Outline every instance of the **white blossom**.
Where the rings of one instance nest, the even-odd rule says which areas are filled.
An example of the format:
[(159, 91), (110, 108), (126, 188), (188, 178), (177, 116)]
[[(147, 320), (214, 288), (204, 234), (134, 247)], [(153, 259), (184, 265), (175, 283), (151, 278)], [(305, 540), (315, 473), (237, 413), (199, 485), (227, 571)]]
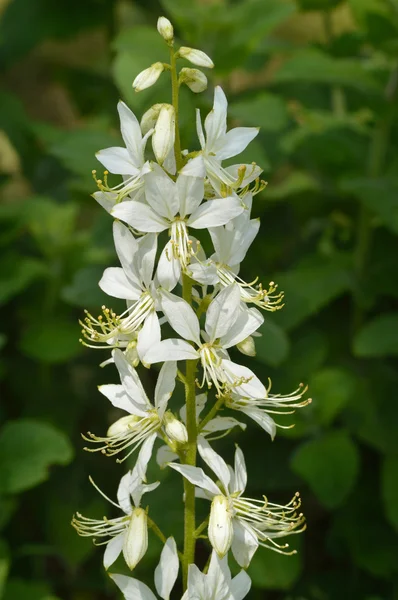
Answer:
[(162, 16), (158, 18), (157, 25), (157, 29), (160, 35), (168, 42), (173, 40), (174, 34), (174, 30), (172, 25), (170, 21), (166, 17)]
[(152, 86), (157, 81), (161, 74), (164, 70), (164, 65), (160, 62), (156, 62), (146, 69), (138, 74), (134, 80), (132, 85), (136, 92), (139, 92), (147, 88)]
[(211, 68), (215, 67), (213, 62), (208, 55), (207, 55), (202, 51), (198, 49), (194, 49), (189, 47), (180, 47), (177, 53), (177, 57), (185, 58), (193, 64), (203, 67)]

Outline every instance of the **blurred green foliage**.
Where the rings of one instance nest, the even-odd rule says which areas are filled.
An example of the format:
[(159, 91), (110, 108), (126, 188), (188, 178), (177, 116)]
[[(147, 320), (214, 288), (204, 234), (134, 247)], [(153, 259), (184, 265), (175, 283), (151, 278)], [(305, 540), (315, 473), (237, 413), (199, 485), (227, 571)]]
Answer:
[[(116, 263), (108, 217), (89, 196), (95, 189), (90, 170), (97, 166), (93, 153), (119, 139), (115, 105), (120, 96), (138, 113), (169, 97), (166, 78), (141, 94), (134, 94), (130, 85), (137, 72), (163, 57), (166, 50), (154, 27), (160, 13), (170, 18), (184, 44), (202, 48), (215, 60), (214, 82), (223, 84), (229, 97), (231, 123), (262, 126), (260, 136), (242, 158), (262, 164), (269, 186), (255, 201), (254, 214), (262, 218), (262, 228), (245, 264), (245, 277), (276, 281), (286, 294), (286, 306), (278, 314), (268, 316), (258, 343), (257, 373), (272, 377), (274, 390), (286, 394), (301, 381), (309, 383), (313, 403), (294, 416), (296, 427), (280, 430), (274, 444), (251, 424), (248, 435), (235, 434), (247, 457), (252, 495), (266, 493), (284, 501), (300, 488), (309, 529), (298, 542), (298, 554), (289, 558), (260, 549), (250, 568), (253, 600), (393, 600), (398, 592), (398, 403), (396, 399), (398, 339), (398, 0), (101, 0), (1, 0), (0, 59), (3, 80), (0, 116), (0, 291), (1, 319), (0, 500), (0, 596), (5, 600), (93, 600), (119, 597), (101, 568), (101, 554), (90, 542), (78, 538), (68, 524), (75, 509), (100, 518), (108, 510), (88, 483), (88, 473), (112, 497), (124, 467), (83, 452), (79, 431), (104, 431), (116, 412), (100, 398), (95, 386), (115, 380), (114, 371), (97, 367), (106, 354), (85, 349), (78, 343), (78, 320), (84, 308), (97, 311), (106, 300), (97, 284), (104, 267)], [(181, 532), (181, 483), (175, 473), (160, 473), (163, 483), (152, 508), (166, 534)], [(182, 120), (184, 147), (195, 148), (194, 106), (208, 111), (212, 101), (211, 91), (198, 97), (183, 89)], [(160, 551), (156, 539), (151, 539), (147, 559), (137, 569), (137, 576), (149, 580)], [(205, 547), (198, 546), (198, 561), (206, 560)], [(231, 454), (231, 438), (218, 444)], [(146, 384), (152, 386), (151, 372), (145, 372)]]

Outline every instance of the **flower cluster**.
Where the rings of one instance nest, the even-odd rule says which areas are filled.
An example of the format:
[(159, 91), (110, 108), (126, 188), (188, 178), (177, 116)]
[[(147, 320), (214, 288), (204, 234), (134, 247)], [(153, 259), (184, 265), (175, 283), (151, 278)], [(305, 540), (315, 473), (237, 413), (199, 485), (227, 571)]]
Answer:
[[(237, 362), (235, 350), (250, 356), (255, 355), (255, 339), (264, 320), (262, 311), (275, 311), (282, 307), (283, 296), (272, 281), (267, 287), (256, 281), (247, 282), (239, 275), (240, 265), (259, 230), (259, 221), (250, 217), (254, 196), (266, 185), (259, 178), (261, 170), (255, 163), (224, 166), (222, 161), (238, 156), (257, 135), (258, 128), (238, 127), (227, 130), (227, 99), (220, 86), (215, 89), (213, 108), (203, 122), (198, 110), (196, 121), (200, 150), (181, 150), (178, 122), (178, 88), (185, 83), (195, 94), (207, 87), (207, 78), (200, 69), (184, 67), (177, 73), (177, 59), (184, 59), (199, 67), (213, 68), (212, 60), (202, 51), (185, 47), (175, 50), (173, 26), (162, 16), (157, 29), (170, 49), (170, 64), (157, 62), (138, 75), (132, 84), (137, 92), (151, 86), (167, 71), (171, 74), (173, 104), (154, 104), (139, 120), (123, 102), (118, 103), (121, 132), (125, 146), (102, 149), (96, 156), (106, 170), (101, 180), (93, 173), (98, 188), (93, 197), (113, 218), (113, 237), (120, 266), (107, 267), (98, 285), (107, 295), (126, 301), (126, 309), (120, 314), (105, 306), (97, 318), (87, 312), (81, 323), (84, 345), (110, 351), (103, 364), (115, 364), (121, 383), (100, 386), (99, 390), (112, 405), (125, 413), (102, 435), (86, 433), (87, 450), (117, 457), (118, 463), (135, 456), (134, 467), (121, 479), (115, 503), (93, 485), (123, 516), (96, 520), (77, 513), (71, 522), (81, 536), (92, 536), (105, 546), (104, 565), (107, 570), (121, 554), (132, 571), (147, 551), (149, 528), (165, 543), (154, 577), (158, 596), (167, 600), (175, 584), (181, 561), (184, 591), (182, 600), (243, 599), (250, 589), (250, 579), (243, 569), (233, 580), (227, 563), (229, 549), (242, 569), (247, 568), (259, 545), (289, 555), (288, 544), (276, 540), (305, 529), (298, 493), (285, 506), (245, 495), (247, 473), (243, 451), (236, 448), (234, 469), (208, 443), (229, 433), (234, 427), (247, 428), (232, 415), (249, 416), (274, 439), (277, 425), (272, 415), (292, 412), (310, 401), (302, 399), (307, 389), (302, 385), (288, 396), (274, 395), (249, 368)], [(184, 483), (185, 521), (185, 546), (179, 552), (173, 537), (166, 538), (158, 528), (148, 508), (141, 507), (142, 494), (154, 491), (160, 484), (147, 482), (146, 473), (158, 439), (162, 441), (155, 454), (159, 467), (172, 469), (182, 476)], [(156, 599), (152, 591), (143, 583), (131, 577), (111, 575), (126, 598)], [(212, 548), (207, 571), (203, 574), (194, 564), (195, 539), (207, 537)], [(139, 370), (160, 363), (152, 401), (141, 382)], [(167, 406), (177, 384), (184, 386), (186, 402), (177, 415)], [(199, 527), (195, 522), (195, 497), (210, 500), (209, 516)], [(207, 236), (215, 251), (207, 257), (200, 242)], [(122, 182), (111, 187), (108, 174), (122, 176)], [(212, 475), (207, 474), (196, 462), (197, 453)], [(145, 152), (150, 139), (153, 152)], [(186, 361), (185, 369), (178, 369), (179, 362)]]

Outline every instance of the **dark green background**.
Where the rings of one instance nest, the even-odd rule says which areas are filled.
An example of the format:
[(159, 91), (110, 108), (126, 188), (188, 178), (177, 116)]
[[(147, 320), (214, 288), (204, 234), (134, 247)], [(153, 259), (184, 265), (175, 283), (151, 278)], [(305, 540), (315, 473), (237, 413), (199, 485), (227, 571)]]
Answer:
[[(250, 424), (247, 434), (235, 433), (215, 446), (230, 459), (234, 441), (242, 445), (248, 461), (251, 494), (266, 494), (274, 501), (285, 502), (300, 488), (309, 530), (296, 539), (300, 554), (291, 558), (260, 549), (250, 567), (253, 600), (380, 600), (398, 598), (398, 374), (395, 361), (398, 353), (398, 4), (397, 0), (246, 0), (239, 2), (216, 0), (122, 0), (1, 0), (0, 59), (3, 83), (0, 94), (0, 264), (1, 344), (0, 513), (0, 596), (7, 600), (95, 600), (118, 598), (117, 590), (102, 571), (102, 551), (77, 536), (68, 523), (75, 509), (94, 517), (114, 514), (88, 483), (88, 473), (112, 498), (125, 468), (104, 457), (83, 452), (80, 431), (102, 432), (119, 415), (97, 391), (96, 385), (116, 381), (115, 368), (97, 366), (109, 354), (80, 346), (78, 321), (86, 307), (97, 314), (104, 301), (117, 310), (117, 303), (104, 297), (96, 285), (105, 266), (116, 265), (109, 217), (89, 196), (96, 189), (91, 177), (95, 150), (120, 142), (115, 102), (122, 97), (139, 116), (154, 102), (170, 101), (167, 76), (138, 96), (130, 86), (137, 72), (168, 55), (155, 26), (160, 13), (172, 19), (180, 42), (205, 50), (215, 61), (209, 91), (196, 97), (186, 88), (182, 90), (182, 146), (195, 150), (194, 107), (207, 111), (212, 103), (212, 84), (221, 82), (230, 100), (230, 124), (259, 125), (262, 131), (240, 160), (262, 164), (269, 187), (255, 199), (253, 214), (261, 217), (262, 227), (242, 270), (246, 279), (275, 280), (286, 295), (286, 307), (277, 314), (267, 314), (254, 368), (259, 375), (272, 377), (274, 392), (289, 393), (301, 380), (309, 384), (313, 403), (295, 415), (296, 428), (279, 431), (274, 443), (259, 428)], [(165, 533), (181, 538), (181, 483), (178, 474), (162, 472), (163, 485), (147, 500)], [(151, 535), (149, 551), (136, 574), (150, 584), (160, 548)], [(149, 390), (153, 385), (153, 373), (145, 371), (143, 378)], [(206, 561), (206, 546), (198, 545), (198, 561)], [(123, 572), (122, 561), (111, 570)], [(160, 477), (155, 466), (150, 478)]]

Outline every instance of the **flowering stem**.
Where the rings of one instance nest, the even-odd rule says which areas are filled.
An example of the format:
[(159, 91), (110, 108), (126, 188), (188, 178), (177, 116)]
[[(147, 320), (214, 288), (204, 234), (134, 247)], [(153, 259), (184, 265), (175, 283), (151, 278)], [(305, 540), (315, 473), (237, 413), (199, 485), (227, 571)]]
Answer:
[(214, 418), (219, 410), (222, 406), (225, 400), (225, 397), (221, 396), (217, 399), (217, 401), (216, 402), (208, 413), (203, 419), (200, 423), (198, 428), (199, 432), (201, 432), (209, 421)]
[(177, 75), (176, 64), (176, 60), (174, 48), (171, 44), (170, 49), (170, 70), (171, 74), (172, 94), (172, 104), (174, 108), (175, 116), (175, 133), (174, 150), (177, 172), (183, 167), (183, 161), (181, 151), (181, 146), (179, 128), (179, 87)]
[[(183, 460), (184, 464), (195, 466), (196, 462), (197, 433), (196, 416), (195, 372), (196, 372), (197, 361), (193, 360), (186, 360), (185, 385), (186, 415), (186, 422), (188, 437), (187, 449)], [(196, 522), (195, 509), (195, 486), (184, 477), (184, 492), (185, 496), (184, 519), (184, 549), (182, 565), (184, 592), (187, 588), (188, 570), (189, 564), (194, 563), (196, 538), (195, 537)], [(192, 280), (185, 274), (183, 274), (183, 298), (190, 304), (192, 304)]]

